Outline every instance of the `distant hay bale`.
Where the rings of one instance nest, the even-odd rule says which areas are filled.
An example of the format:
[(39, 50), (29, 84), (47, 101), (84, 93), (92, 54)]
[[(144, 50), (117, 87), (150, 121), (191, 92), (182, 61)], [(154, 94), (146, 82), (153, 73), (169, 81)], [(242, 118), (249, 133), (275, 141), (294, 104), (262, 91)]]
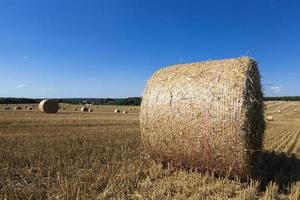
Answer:
[(22, 107), (20, 106), (16, 106), (12, 109), (17, 110), (22, 110)]
[(32, 108), (30, 107), (26, 108), (29, 110), (32, 110)]
[(114, 113), (120, 113), (120, 110), (116, 109), (115, 108)]
[(132, 109), (135, 110), (135, 108)]
[(24, 106), (24, 109), (27, 109), (28, 107), (29, 106)]
[(81, 110), (81, 112), (88, 112), (89, 110), (89, 108), (87, 107), (83, 107), (79, 110)]
[(89, 107), (88, 112), (93, 112), (93, 110), (94, 109), (90, 108)]
[(130, 110), (132, 110), (131, 106), (129, 109)]
[(57, 100), (49, 99), (45, 99), (40, 102), (38, 107), (40, 111), (44, 112), (45, 113), (57, 113), (59, 109), (59, 105)]
[(256, 151), (262, 150), (262, 142), (265, 125), (264, 116), (263, 96), (261, 88), (260, 77), (256, 62), (252, 59), (247, 57), (242, 58), (177, 65), (162, 69), (155, 73), (147, 84), (142, 101), (140, 119), (142, 140), (149, 155), (155, 160), (181, 167), (193, 168), (202, 171), (209, 171), (223, 175), (238, 176), (242, 178), (254, 176), (254, 164), (256, 160)]
[(10, 110), (10, 107), (6, 106), (5, 108), (4, 106), (4, 110)]
[(267, 116), (267, 121), (273, 121), (273, 119), (274, 121), (273, 116)]
[(77, 110), (76, 106), (75, 108), (73, 108), (74, 111), (78, 111)]
[(124, 109), (123, 114), (127, 114), (128, 112), (129, 111), (125, 110)]

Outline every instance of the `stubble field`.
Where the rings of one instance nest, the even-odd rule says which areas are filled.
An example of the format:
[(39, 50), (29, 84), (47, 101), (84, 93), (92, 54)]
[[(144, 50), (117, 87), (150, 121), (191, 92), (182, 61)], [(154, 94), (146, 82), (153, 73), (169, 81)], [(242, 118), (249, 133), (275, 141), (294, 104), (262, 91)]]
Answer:
[[(0, 105), (0, 199), (300, 199), (300, 102), (266, 102), (266, 115), (272, 115), (274, 121), (268, 121), (264, 144), (264, 151), (258, 154), (259, 159), (256, 167), (257, 178), (243, 182), (237, 178), (220, 177), (214, 174), (172, 169), (167, 166), (163, 166), (151, 160), (144, 151), (140, 136), (139, 123), (139, 108), (134, 106), (135, 110), (129, 110), (130, 107), (112, 106), (93, 106), (94, 113), (83, 113), (72, 109), (76, 106), (62, 105), (65, 109), (56, 114), (45, 114), (37, 111), (37, 106), (31, 111), (24, 109), (20, 111), (12, 111), (13, 105), (9, 105), (11, 110), (4, 110), (4, 105)], [(115, 108), (129, 111), (129, 114), (113, 113)]]

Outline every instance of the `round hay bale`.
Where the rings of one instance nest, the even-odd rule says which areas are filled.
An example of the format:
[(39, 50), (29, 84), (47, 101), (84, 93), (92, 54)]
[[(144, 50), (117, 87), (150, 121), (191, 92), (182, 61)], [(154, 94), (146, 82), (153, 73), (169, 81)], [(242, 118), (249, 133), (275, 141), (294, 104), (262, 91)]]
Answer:
[(115, 109), (114, 112), (115, 113), (120, 113), (120, 110), (119, 109)]
[(74, 111), (78, 111), (77, 110), (76, 106), (75, 108), (73, 108)]
[(135, 108), (132, 109), (135, 110)]
[(125, 110), (124, 109), (123, 114), (127, 114), (128, 112), (129, 111)]
[(89, 108), (87, 107), (83, 107), (79, 110), (81, 110), (81, 112), (88, 112), (89, 110)]
[(26, 108), (29, 110), (32, 110), (32, 108), (30, 107)]
[(273, 119), (274, 121), (273, 116), (267, 116), (267, 121), (273, 121)]
[(233, 176), (237, 175), (242, 178), (254, 175), (254, 164), (256, 160), (256, 151), (262, 150), (262, 140), (265, 127), (264, 114), (260, 77), (256, 62), (252, 59), (247, 57), (242, 58), (177, 65), (162, 69), (155, 73), (147, 84), (142, 101), (140, 119), (142, 140), (149, 155), (155, 160), (181, 167), (193, 168), (202, 171), (209, 171), (219, 174)]
[(93, 110), (94, 109), (90, 108), (89, 107), (88, 112), (93, 112)]
[(24, 106), (24, 109), (27, 109), (28, 107), (29, 106)]
[(12, 109), (17, 110), (22, 110), (22, 107), (20, 106), (16, 106)]
[(8, 106), (4, 107), (4, 110), (10, 110), (10, 107), (6, 107)]
[(38, 107), (40, 111), (44, 112), (45, 113), (57, 113), (59, 109), (59, 105), (57, 100), (49, 99), (45, 99), (40, 102)]

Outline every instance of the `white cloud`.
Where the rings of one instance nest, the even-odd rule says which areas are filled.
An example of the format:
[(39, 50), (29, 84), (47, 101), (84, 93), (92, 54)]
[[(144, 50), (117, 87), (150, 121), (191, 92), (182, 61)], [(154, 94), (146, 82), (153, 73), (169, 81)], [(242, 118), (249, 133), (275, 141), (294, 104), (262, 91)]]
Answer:
[(270, 88), (272, 93), (275, 94), (281, 93), (283, 91), (283, 87), (281, 86), (273, 86)]
[(26, 88), (28, 86), (24, 84), (20, 84), (15, 87), (20, 88)]
[(24, 61), (25, 60), (29, 59), (29, 57), (27, 56), (23, 56)]

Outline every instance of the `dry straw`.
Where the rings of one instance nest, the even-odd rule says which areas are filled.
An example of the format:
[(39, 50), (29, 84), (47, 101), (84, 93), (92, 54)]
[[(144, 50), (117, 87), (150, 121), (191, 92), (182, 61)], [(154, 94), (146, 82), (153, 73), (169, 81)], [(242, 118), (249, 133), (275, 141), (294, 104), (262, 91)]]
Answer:
[(88, 112), (89, 108), (88, 110), (88, 107), (83, 107), (79, 110), (81, 110), (81, 112)]
[(39, 104), (39, 110), (45, 113), (57, 113), (59, 109), (59, 105), (57, 100), (49, 99), (44, 99), (46, 100), (42, 100)]
[(94, 109), (90, 108), (89, 107), (88, 112), (93, 112), (93, 110)]
[(201, 171), (210, 171), (223, 175), (238, 176), (246, 178), (254, 174), (255, 151), (261, 151), (265, 124), (263, 112), (264, 108), (263, 104), (260, 77), (256, 62), (252, 59), (247, 57), (241, 58), (177, 65), (162, 69), (153, 75), (146, 87), (143, 98), (140, 117), (142, 140), (149, 155), (156, 160), (176, 166), (185, 167), (191, 167)]
[(114, 113), (119, 113), (121, 111), (117, 109), (116, 110), (115, 108)]
[(267, 116), (267, 121), (273, 121), (273, 119), (274, 121), (273, 116)]
[(12, 109), (17, 110), (22, 110), (22, 107), (20, 106), (16, 106)]
[(124, 109), (123, 114), (127, 114), (128, 112), (129, 111), (125, 110)]

